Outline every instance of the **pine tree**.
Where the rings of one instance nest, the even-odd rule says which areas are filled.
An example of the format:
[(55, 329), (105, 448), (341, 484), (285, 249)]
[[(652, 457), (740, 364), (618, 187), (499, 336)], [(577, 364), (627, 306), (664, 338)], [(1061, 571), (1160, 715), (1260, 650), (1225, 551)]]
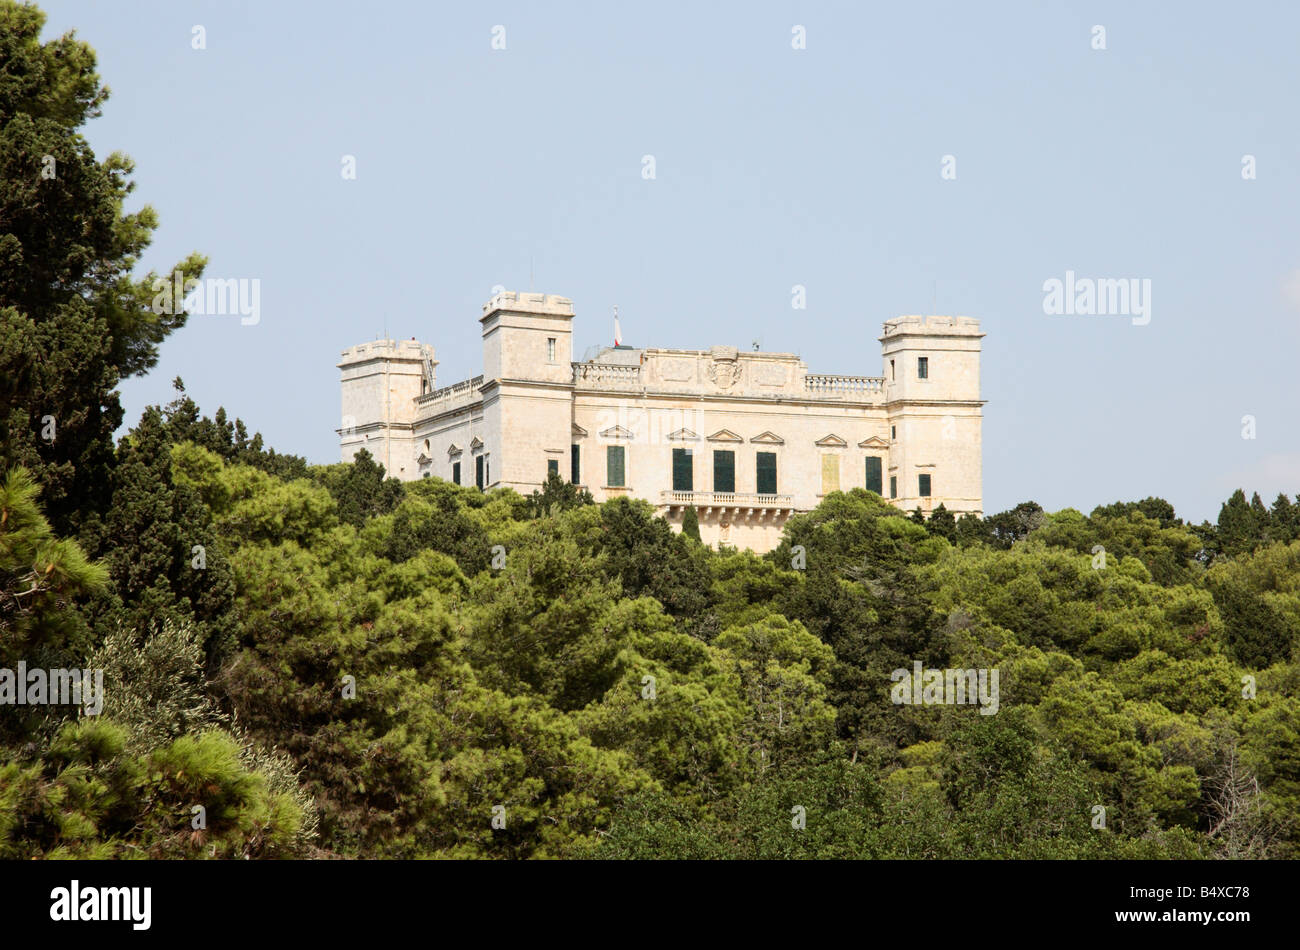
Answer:
[(1222, 506), (1217, 521), (1220, 551), (1230, 556), (1238, 556), (1251, 552), (1264, 538), (1268, 528), (1268, 511), (1263, 506), (1257, 493), (1249, 504), (1242, 490), (1238, 488)]
[(1270, 511), (1270, 528), (1269, 533), (1272, 540), (1287, 543), (1294, 540), (1300, 539), (1300, 503), (1292, 504), (1284, 493), (1279, 493)]
[(151, 406), (119, 446), (111, 484), (111, 507), (103, 520), (103, 532), (93, 553), (105, 560), (112, 576), (112, 597), (96, 609), (100, 629), (110, 629), (119, 622), (141, 632), (157, 629), (165, 619), (178, 623), (192, 620), (213, 655), (232, 644), (235, 626), (233, 607), (234, 585), (222, 543), (213, 529), (211, 513), (196, 490), (176, 483), (172, 473), (172, 444), (162, 410)]
[(933, 512), (927, 524), (930, 533), (938, 537), (942, 537), (951, 542), (955, 542), (957, 533), (957, 524), (954, 516), (941, 502)]
[(693, 505), (689, 505), (683, 515), (682, 524), (682, 534), (697, 541), (701, 541), (701, 537), (699, 528), (698, 513)]
[(350, 465), (342, 466), (342, 476), (331, 480), (327, 485), (338, 504), (338, 515), (340, 520), (360, 528), (369, 518), (391, 512), (401, 500), (403, 493), (402, 483), (396, 478), (384, 478), (385, 469), (363, 447), (356, 455)]
[[(38, 503), (38, 485), (27, 470), (15, 467), (0, 478), (0, 669), (13, 670), (19, 661), (41, 656), (59, 660), (55, 665), (73, 667), (90, 644), (90, 630), (73, 600), (104, 590), (108, 574), (102, 565), (92, 563), (74, 541), (56, 538)], [(0, 719), (0, 734), (24, 731), (29, 723), (28, 707), (5, 707)]]
[[(0, 460), (0, 471), (22, 463), (39, 483), (48, 517), (61, 534), (82, 523), (87, 512), (106, 510), (115, 429), (123, 422), (117, 387), (121, 380), (153, 367), (161, 341), (186, 321), (180, 307), (153, 307), (157, 293), (152, 272), (137, 281), (131, 275), (158, 222), (152, 207), (128, 214), (122, 210), (131, 189), (132, 162), (118, 152), (99, 162), (78, 128), (99, 113), (109, 93), (97, 76), (95, 51), (70, 33), (42, 45), (40, 38), (46, 15), (34, 6), (0, 0), (0, 187)], [(205, 260), (194, 254), (173, 269), (188, 278), (201, 278)]]
[(535, 489), (527, 501), (527, 510), (530, 517), (536, 518), (548, 516), (580, 507), (593, 504), (593, 499), (589, 492), (563, 479), (555, 472), (549, 472), (540, 492)]

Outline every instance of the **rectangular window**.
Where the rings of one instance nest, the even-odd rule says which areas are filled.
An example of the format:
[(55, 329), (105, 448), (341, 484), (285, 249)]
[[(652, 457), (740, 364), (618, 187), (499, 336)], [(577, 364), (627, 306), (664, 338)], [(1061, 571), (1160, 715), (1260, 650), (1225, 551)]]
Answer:
[(865, 461), (865, 488), (879, 495), (883, 495), (882, 471), (883, 467), (882, 458), (878, 457), (867, 457)]
[(890, 476), (890, 498), (892, 499), (897, 497), (897, 476)]
[(891, 440), (896, 440), (896, 426), (891, 426)]
[(693, 461), (692, 450), (688, 449), (674, 448), (672, 452), (672, 481), (673, 491), (693, 492)]
[(839, 455), (832, 453), (822, 455), (822, 494), (827, 494), (839, 490), (839, 472), (840, 464)]
[(452, 482), (458, 486), (461, 482), (461, 463), (458, 461), (453, 463), (452, 468)]
[(490, 475), (490, 462), (485, 459), (484, 463), (485, 477), (485, 486), (489, 486), (491, 484)]
[(607, 487), (625, 487), (625, 447), (620, 445), (607, 447)]
[(548, 362), (553, 363), (556, 361), (556, 338), (547, 338), (547, 356)]
[(475, 458), (475, 471), (476, 487), (481, 490), (484, 488), (484, 473), (485, 461), (484, 457), (480, 455)]
[(580, 456), (580, 445), (574, 444), (571, 448), (571, 480), (573, 484), (582, 484), (581, 479)]
[(554, 475), (558, 477), (559, 467), (559, 459), (547, 459), (547, 471), (548, 479), (550, 475)]
[(756, 458), (757, 494), (777, 494), (777, 465), (776, 452), (758, 452)]
[(931, 493), (931, 475), (927, 473), (918, 475), (918, 492), (921, 497), (930, 497)]
[(918, 357), (918, 378), (923, 379), (928, 378), (928, 357)]
[(731, 450), (714, 450), (713, 455), (713, 492), (735, 493), (735, 453)]

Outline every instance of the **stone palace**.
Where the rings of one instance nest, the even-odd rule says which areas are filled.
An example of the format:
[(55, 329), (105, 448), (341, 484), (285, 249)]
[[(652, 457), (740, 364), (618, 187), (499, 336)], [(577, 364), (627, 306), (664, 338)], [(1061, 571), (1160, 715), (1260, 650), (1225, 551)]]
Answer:
[(572, 361), (572, 303), (562, 296), (503, 291), (482, 307), (483, 375), (438, 388), (433, 346), (414, 341), (381, 340), (347, 348), (340, 361), (342, 398), (341, 455), (347, 462), (363, 447), (392, 475), (404, 480), (434, 477), (485, 489), (509, 487), (528, 495), (553, 472), (590, 491), (597, 502), (624, 495), (646, 499), (678, 529), (687, 506), (695, 506), (705, 543), (767, 551), (779, 542), (783, 525), (792, 514), (811, 510), (830, 492), (864, 487), (909, 512), (919, 507), (927, 515), (941, 503), (956, 515), (982, 512), (980, 358), (982, 333), (975, 318), (907, 315), (883, 322), (881, 376), (815, 375), (798, 356), (718, 346), (699, 351), (611, 345), (585, 361)]

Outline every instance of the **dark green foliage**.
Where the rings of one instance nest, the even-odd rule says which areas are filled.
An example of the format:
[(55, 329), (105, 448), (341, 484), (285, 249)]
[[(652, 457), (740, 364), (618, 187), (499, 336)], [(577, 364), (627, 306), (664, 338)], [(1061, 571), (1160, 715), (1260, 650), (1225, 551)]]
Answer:
[(932, 513), (927, 522), (927, 527), (931, 534), (955, 543), (957, 536), (957, 522), (952, 513), (948, 511), (944, 504), (940, 503)]
[(1228, 555), (1239, 555), (1251, 551), (1265, 535), (1268, 525), (1268, 514), (1257, 493), (1248, 504), (1243, 491), (1238, 489), (1221, 508), (1217, 524), (1220, 551)]
[(547, 478), (540, 491), (535, 490), (528, 499), (528, 516), (534, 518), (544, 517), (594, 503), (589, 492), (563, 479), (555, 472), (548, 472)]
[[(184, 313), (156, 313), (151, 308), (153, 275), (132, 276), (137, 260), (149, 243), (158, 218), (149, 205), (134, 213), (123, 211), (131, 189), (132, 162), (118, 152), (99, 162), (78, 129), (99, 113), (108, 91), (100, 85), (93, 49), (69, 35), (41, 44), (39, 35), (46, 18), (38, 8), (6, 1), (0, 4), (0, 241), (0, 471), (22, 463), (41, 483), (46, 510), (57, 529), (65, 533), (92, 513), (106, 510), (113, 453), (112, 434), (123, 420), (116, 384), (155, 365), (159, 343), (186, 320)], [(201, 277), (204, 259), (194, 255), (176, 267), (188, 277)]]
[(1003, 549), (1008, 548), (1016, 542), (1023, 540), (1033, 531), (1042, 525), (1045, 516), (1042, 508), (1037, 503), (1030, 501), (1020, 503), (1013, 509), (990, 516), (986, 520), (988, 527), (988, 543)]
[(1098, 506), (1092, 513), (1092, 518), (1115, 518), (1126, 519), (1131, 512), (1136, 512), (1147, 518), (1158, 522), (1162, 528), (1168, 528), (1183, 524), (1180, 519), (1176, 518), (1173, 506), (1162, 498), (1149, 497), (1139, 502), (1118, 502), (1105, 506)]
[(1227, 556), (1238, 557), (1247, 554), (1270, 542), (1289, 542), (1300, 538), (1300, 505), (1292, 503), (1285, 494), (1279, 493), (1271, 508), (1266, 508), (1257, 492), (1247, 502), (1243, 491), (1239, 489), (1221, 507), (1214, 536), (1214, 550)]
[(793, 517), (786, 525), (787, 540), (770, 556), (775, 565), (790, 565), (795, 545), (805, 548), (806, 567), (802, 583), (787, 583), (773, 602), (784, 616), (797, 619), (833, 649), (838, 661), (830, 696), (839, 713), (840, 734), (847, 738), (867, 729), (882, 729), (896, 739), (913, 729), (882, 702), (890, 671), (916, 657), (930, 655), (930, 644), (941, 621), (922, 594), (913, 567), (936, 559), (945, 545), (879, 497), (860, 488), (848, 493), (832, 493), (814, 513)]
[(200, 415), (199, 408), (185, 393), (182, 380), (178, 377), (172, 382), (178, 397), (166, 407), (167, 424), (171, 440), (175, 443), (192, 442), (228, 461), (248, 465), (277, 476), (290, 479), (308, 477), (308, 466), (303, 458), (296, 456), (279, 454), (275, 450), (264, 447), (261, 434), (256, 432), (250, 440), (244, 422), (238, 418), (231, 424), (223, 407), (218, 409), (213, 419)]
[(987, 522), (976, 515), (968, 513), (963, 515), (957, 522), (956, 535), (956, 543), (963, 547), (968, 547), (974, 544), (985, 543), (991, 543), (991, 534), (987, 526)]
[(696, 541), (701, 541), (701, 538), (699, 526), (698, 513), (693, 505), (688, 505), (682, 519), (682, 528), (681, 533), (685, 536), (691, 538)]
[(120, 444), (112, 479), (112, 504), (102, 522), (83, 532), (91, 542), (91, 551), (108, 565), (112, 583), (108, 594), (97, 601), (92, 613), (101, 632), (122, 624), (143, 631), (156, 629), (165, 621), (179, 623), (193, 621), (214, 662), (232, 645), (235, 628), (233, 612), (234, 587), (223, 543), (214, 532), (211, 513), (197, 492), (173, 481), (170, 434), (163, 413), (152, 406)]
[(14, 669), (18, 661), (28, 659), (40, 652), (55, 657), (74, 656), (89, 644), (89, 631), (84, 617), (74, 608), (73, 598), (102, 592), (107, 583), (107, 573), (101, 565), (91, 563), (76, 543), (56, 538), (39, 506), (37, 483), (25, 469), (15, 468), (0, 476), (0, 668)]
[(452, 556), (465, 574), (473, 576), (488, 566), (491, 556), (488, 534), (481, 524), (467, 515), (466, 508), (482, 507), (484, 496), (475, 489), (458, 486), (436, 479), (427, 479), (411, 485), (404, 500), (390, 516), (391, 520), (381, 555), (393, 562), (407, 561), (427, 549)]
[(620, 498), (600, 506), (600, 529), (598, 548), (604, 553), (608, 572), (619, 580), (625, 597), (651, 596), (660, 602), (668, 613), (682, 618), (699, 618), (708, 607), (709, 574), (702, 549), (693, 548), (662, 519), (653, 516), (647, 503)]
[(328, 489), (335, 500), (340, 521), (360, 528), (372, 517), (393, 511), (403, 496), (403, 484), (396, 478), (384, 478), (384, 467), (377, 463), (366, 449), (361, 448), (350, 463), (318, 468), (313, 476)]

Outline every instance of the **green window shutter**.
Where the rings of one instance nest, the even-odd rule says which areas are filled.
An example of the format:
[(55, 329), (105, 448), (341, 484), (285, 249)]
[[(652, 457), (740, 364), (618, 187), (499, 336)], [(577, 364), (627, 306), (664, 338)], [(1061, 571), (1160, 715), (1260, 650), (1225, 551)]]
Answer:
[(607, 486), (612, 487), (625, 487), (625, 446), (608, 446), (607, 451)]
[(691, 450), (687, 449), (673, 448), (672, 453), (672, 477), (673, 491), (693, 492), (693, 460)]
[(772, 452), (758, 452), (756, 458), (757, 490), (758, 494), (777, 494), (777, 477), (776, 454)]
[(482, 490), (484, 487), (484, 456), (477, 456), (475, 460), (476, 472), (475, 470), (476, 482), (476, 487)]
[(460, 461), (453, 463), (452, 470), (452, 480), (455, 485), (460, 485), (461, 465)]
[(890, 476), (890, 498), (897, 498), (897, 476)]
[(878, 456), (865, 458), (865, 488), (879, 495), (883, 495), (883, 470), (882, 459)]
[(574, 444), (571, 448), (571, 482), (574, 484), (582, 484), (580, 474), (581, 474), (580, 459), (580, 445)]
[(928, 378), (928, 357), (918, 357), (918, 378), (924, 379)]
[(548, 478), (552, 473), (558, 477), (559, 467), (559, 463), (558, 459), (547, 459), (547, 470)]
[(735, 493), (735, 453), (731, 450), (715, 450), (713, 454), (714, 466), (713, 492)]
[(918, 475), (918, 489), (920, 497), (929, 497), (931, 494), (931, 475), (927, 473)]

